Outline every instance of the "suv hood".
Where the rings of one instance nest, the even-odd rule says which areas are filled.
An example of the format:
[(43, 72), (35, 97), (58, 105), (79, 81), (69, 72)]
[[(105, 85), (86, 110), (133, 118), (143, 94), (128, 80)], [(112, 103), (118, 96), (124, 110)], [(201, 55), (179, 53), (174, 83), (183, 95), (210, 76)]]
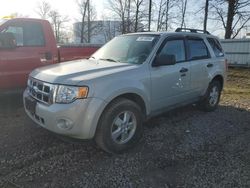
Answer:
[(36, 79), (50, 83), (59, 84), (77, 85), (79, 82), (84, 81), (90, 80), (101, 77), (106, 75), (120, 72), (136, 68), (138, 65), (123, 63), (105, 61), (97, 60), (89, 60), (85, 59), (83, 60), (79, 60), (62, 63), (57, 64), (44, 67), (35, 69), (30, 75), (32, 77)]

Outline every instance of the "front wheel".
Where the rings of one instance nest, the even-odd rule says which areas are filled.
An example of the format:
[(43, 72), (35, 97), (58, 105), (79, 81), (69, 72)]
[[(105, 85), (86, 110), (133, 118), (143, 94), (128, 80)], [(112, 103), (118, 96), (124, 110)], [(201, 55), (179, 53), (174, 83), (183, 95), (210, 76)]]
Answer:
[(218, 104), (220, 100), (220, 98), (222, 87), (220, 82), (216, 80), (215, 80), (210, 83), (206, 93), (204, 97), (200, 102), (199, 106), (200, 106), (202, 110), (207, 111), (214, 111), (218, 106)]
[(126, 150), (135, 145), (135, 144), (140, 138), (142, 134), (142, 124), (143, 118), (141, 110), (139, 106), (134, 102), (128, 99), (120, 98), (112, 102), (105, 110), (100, 118), (96, 132), (95, 139), (96, 142), (101, 148), (110, 153), (120, 153)]

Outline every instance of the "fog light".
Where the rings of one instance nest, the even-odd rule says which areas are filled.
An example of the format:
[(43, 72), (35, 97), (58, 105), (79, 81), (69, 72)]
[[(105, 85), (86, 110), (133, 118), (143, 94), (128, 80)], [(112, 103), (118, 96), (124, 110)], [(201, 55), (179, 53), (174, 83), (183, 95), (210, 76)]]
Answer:
[(58, 120), (57, 121), (57, 126), (62, 129), (67, 130), (71, 129), (73, 126), (73, 122), (67, 119), (60, 119)]

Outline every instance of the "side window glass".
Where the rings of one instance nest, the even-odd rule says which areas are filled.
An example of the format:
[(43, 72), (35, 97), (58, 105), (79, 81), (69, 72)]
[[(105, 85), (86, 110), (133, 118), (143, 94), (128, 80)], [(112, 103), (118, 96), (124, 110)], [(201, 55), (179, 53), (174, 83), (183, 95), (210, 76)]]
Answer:
[(12, 33), (14, 35), (16, 42), (17, 46), (23, 46), (24, 44), (24, 37), (23, 33), (24, 33), (23, 27), (15, 26), (10, 26), (3, 32), (8, 33)]
[(24, 33), (24, 46), (44, 46), (45, 44), (44, 36), (41, 24), (37, 23), (28, 23), (23, 27), (25, 28)]
[(209, 53), (206, 45), (202, 39), (188, 39), (189, 49), (190, 56), (189, 59), (192, 60), (205, 59), (209, 58)]
[(164, 54), (167, 55), (174, 55), (176, 59), (176, 63), (185, 61), (185, 53), (184, 40), (179, 39), (177, 40), (173, 40), (167, 41), (167, 42), (159, 54), (160, 55)]
[(45, 41), (43, 31), (43, 29), (40, 23), (27, 23), (16, 26), (17, 25), (13, 25), (9, 26), (6, 30), (2, 31), (6, 33), (11, 33), (14, 35), (16, 42), (17, 46), (32, 47), (46, 46), (45, 45)]
[(207, 38), (207, 39), (213, 50), (216, 57), (223, 57), (224, 55), (222, 48), (219, 42), (215, 39), (211, 38)]

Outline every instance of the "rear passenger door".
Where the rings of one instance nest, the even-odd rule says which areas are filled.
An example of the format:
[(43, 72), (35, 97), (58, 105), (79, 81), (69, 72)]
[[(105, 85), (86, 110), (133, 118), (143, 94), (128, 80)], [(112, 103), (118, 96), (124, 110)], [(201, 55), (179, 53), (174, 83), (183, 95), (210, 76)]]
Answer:
[(209, 71), (213, 66), (213, 62), (211, 58), (211, 56), (206, 43), (203, 38), (195, 37), (188, 37), (186, 38), (188, 49), (188, 59), (190, 63), (191, 79), (191, 84), (190, 86), (192, 90), (192, 95), (193, 97), (197, 97), (201, 95), (203, 95), (207, 88), (209, 83)]

